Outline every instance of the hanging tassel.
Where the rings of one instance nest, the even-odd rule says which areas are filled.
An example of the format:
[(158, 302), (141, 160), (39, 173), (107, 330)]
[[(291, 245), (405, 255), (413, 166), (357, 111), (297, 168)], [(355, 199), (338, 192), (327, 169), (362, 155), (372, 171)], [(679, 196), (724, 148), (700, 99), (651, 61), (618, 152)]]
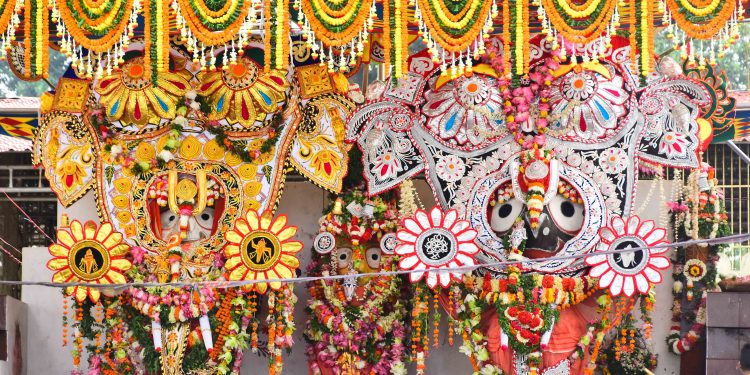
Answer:
[(157, 352), (161, 353), (162, 349), (162, 329), (161, 324), (157, 321), (152, 321), (152, 332), (154, 344), (154, 347)]
[(200, 325), (201, 329), (201, 334), (207, 351), (210, 355), (213, 350), (213, 342), (211, 329), (209, 319), (207, 315), (202, 315), (199, 320)]

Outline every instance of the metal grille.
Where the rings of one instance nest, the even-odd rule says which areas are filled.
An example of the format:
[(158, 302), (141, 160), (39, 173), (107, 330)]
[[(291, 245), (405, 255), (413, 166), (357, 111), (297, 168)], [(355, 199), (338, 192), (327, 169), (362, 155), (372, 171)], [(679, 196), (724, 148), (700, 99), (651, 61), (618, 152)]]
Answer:
[[(750, 233), (750, 167), (729, 146), (722, 144), (711, 144), (704, 156), (704, 160), (715, 167), (716, 175), (719, 185), (724, 190), (726, 208), (733, 233)], [(732, 244), (724, 251), (724, 255), (728, 257), (732, 266), (732, 271), (747, 274), (750, 270), (742, 268), (742, 257), (750, 254), (750, 242)], [(750, 155), (750, 144), (736, 144), (746, 154)], [(750, 265), (743, 265), (746, 268)]]

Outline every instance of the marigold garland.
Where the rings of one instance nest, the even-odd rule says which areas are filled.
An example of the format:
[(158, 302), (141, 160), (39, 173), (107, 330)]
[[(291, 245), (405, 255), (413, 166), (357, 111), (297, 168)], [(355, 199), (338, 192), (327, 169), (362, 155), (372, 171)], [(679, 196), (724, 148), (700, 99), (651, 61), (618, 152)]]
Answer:
[(602, 35), (613, 16), (617, 1), (593, 0), (589, 0), (585, 4), (578, 6), (570, 0), (542, 0), (542, 4), (551, 24), (555, 30), (567, 40), (577, 43), (588, 43)]
[(489, 1), (476, 1), (468, 0), (452, 2), (448, 4), (442, 0), (417, 0), (418, 8), (431, 37), (447, 52), (458, 53), (467, 50), (482, 34), (487, 18), (495, 2)]
[(179, 9), (182, 16), (186, 21), (188, 27), (196, 39), (207, 46), (214, 46), (226, 43), (236, 38), (241, 27), (248, 15), (250, 9), (253, 5), (251, 1), (243, 0), (233, 0), (222, 3), (216, 2), (222, 6), (218, 9), (212, 9), (211, 5), (205, 0), (176, 0), (179, 5)]
[(24, 10), (24, 69), (22, 73), (24, 80), (36, 80), (48, 77), (48, 65), (49, 55), (48, 51), (49, 41), (49, 27), (47, 6), (45, 0), (26, 0)]
[(359, 0), (337, 3), (326, 0), (300, 0), (301, 10), (315, 37), (321, 41), (325, 46), (332, 46), (336, 47), (343, 46), (347, 44), (360, 33), (370, 15), (370, 11), (373, 1)]
[(715, 0), (708, 4), (699, 4), (693, 5), (690, 0), (666, 0), (667, 7), (671, 12), (672, 17), (679, 28), (691, 38), (698, 39), (708, 39), (718, 34), (730, 20), (736, 9), (736, 3), (733, 1), (723, 1)]
[(290, 14), (285, 14), (289, 9), (289, 0), (269, 0), (264, 9), (264, 16), (266, 20), (264, 26), (265, 35), (264, 42), (264, 70), (268, 71), (271, 69), (286, 69), (290, 54), (288, 41), (290, 33), (290, 28), (288, 20)]
[[(128, 24), (129, 18), (133, 8), (133, 2), (125, 0), (119, 0), (100, 3), (98, 7), (90, 7), (89, 2), (82, 0), (65, 0), (56, 2), (59, 7), (59, 16), (68, 32), (72, 35), (78, 45), (91, 51), (101, 53), (109, 51), (120, 39)], [(90, 38), (89, 34), (96, 36), (96, 38)]]
[(152, 82), (156, 84), (158, 77), (158, 73), (167, 71), (169, 67), (169, 23), (164, 21), (165, 17), (169, 17), (169, 5), (167, 0), (151, 0), (144, 8), (145, 29), (144, 34), (144, 63), (146, 70), (146, 75), (152, 77)]
[(630, 16), (629, 28), (631, 49), (630, 54), (630, 59), (633, 66), (633, 70), (640, 72), (641, 77), (645, 78), (653, 69), (654, 59), (652, 55), (653, 51), (654, 35), (651, 31), (654, 19), (653, 16), (654, 11), (652, 1), (648, 0), (629, 0)]

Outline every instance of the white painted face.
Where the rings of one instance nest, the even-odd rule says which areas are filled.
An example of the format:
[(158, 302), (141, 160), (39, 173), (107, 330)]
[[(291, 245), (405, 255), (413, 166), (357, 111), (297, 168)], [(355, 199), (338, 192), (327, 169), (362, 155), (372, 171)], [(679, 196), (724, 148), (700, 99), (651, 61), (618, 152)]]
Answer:
[[(213, 230), (215, 210), (211, 207), (206, 207), (201, 213), (187, 218), (187, 228), (186, 237), (182, 242), (194, 242), (209, 238), (212, 234)], [(161, 225), (162, 239), (167, 239), (174, 234), (179, 235), (180, 231), (180, 215), (174, 213), (168, 209), (161, 213)]]

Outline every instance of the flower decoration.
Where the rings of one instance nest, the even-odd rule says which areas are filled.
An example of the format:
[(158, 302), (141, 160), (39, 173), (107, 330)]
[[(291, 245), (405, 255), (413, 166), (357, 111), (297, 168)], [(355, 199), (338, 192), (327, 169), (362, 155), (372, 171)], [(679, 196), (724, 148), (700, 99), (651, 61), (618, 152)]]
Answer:
[(682, 156), (680, 155), (685, 155), (688, 150), (688, 140), (686, 135), (684, 134), (673, 132), (666, 132), (662, 137), (659, 142), (659, 148), (658, 152), (661, 154), (665, 154), (668, 158), (672, 158)]
[(436, 170), (438, 177), (446, 181), (451, 182), (459, 181), (464, 175), (466, 168), (464, 161), (456, 155), (448, 155), (439, 159), (436, 164)]
[(399, 172), (403, 171), (403, 163), (401, 159), (401, 155), (399, 153), (392, 151), (384, 151), (375, 157), (372, 163), (371, 172), (380, 177), (381, 180), (384, 180), (397, 177)]
[(586, 70), (579, 73), (572, 71), (561, 78), (558, 83), (560, 90), (553, 90), (550, 101), (553, 113), (562, 113), (563, 115), (550, 124), (552, 129), (564, 131), (564, 134), (574, 134), (584, 139), (596, 139), (605, 136), (607, 132), (617, 127), (618, 119), (627, 112), (625, 106), (629, 96), (624, 90), (622, 77), (616, 76), (611, 79), (597, 72)]
[[(653, 220), (642, 221), (637, 215), (626, 218), (615, 216), (611, 221), (609, 226), (599, 229), (600, 241), (596, 250), (601, 252), (618, 251), (622, 252), (595, 255), (585, 259), (586, 263), (592, 267), (588, 275), (594, 277), (600, 277), (599, 288), (608, 288), (613, 296), (624, 294), (631, 297), (637, 289), (640, 294), (648, 294), (652, 283), (658, 283), (663, 280), (658, 270), (667, 269), (670, 265), (669, 259), (663, 255), (668, 249), (667, 247), (653, 248), (656, 246), (666, 244), (666, 230), (662, 228), (656, 228)], [(636, 248), (640, 250), (623, 251)]]
[(495, 79), (490, 76), (476, 74), (470, 77), (461, 76), (439, 88), (434, 89), (425, 93), (427, 100), (423, 108), (423, 112), (428, 118), (427, 127), (439, 139), (449, 142), (461, 147), (482, 147), (491, 139), (495, 139), (506, 134), (504, 130), (504, 118), (502, 117), (503, 99)]
[(283, 71), (271, 70), (267, 72), (263, 71), (256, 62), (246, 56), (239, 59), (225, 70), (209, 71), (199, 76), (198, 94), (207, 97), (211, 108), (209, 119), (214, 120), (226, 119), (232, 124), (240, 123), (245, 129), (251, 126), (257, 121), (265, 121), (268, 114), (276, 112), (286, 98), (286, 91), (288, 84)]
[(693, 282), (697, 282), (703, 279), (707, 273), (707, 267), (705, 263), (699, 259), (689, 259), (684, 266), (683, 273), (688, 280)]
[(601, 167), (604, 172), (612, 174), (620, 173), (622, 171), (628, 166), (629, 162), (628, 156), (624, 150), (619, 148), (608, 148), (601, 153), (599, 157), (599, 162)]
[(255, 210), (249, 210), (244, 218), (238, 219), (233, 229), (226, 233), (227, 244), (224, 248), (224, 254), (227, 259), (224, 267), (227, 272), (227, 279), (234, 281), (249, 280), (258, 282), (246, 285), (245, 289), (249, 291), (256, 291), (262, 294), (266, 292), (268, 287), (274, 290), (279, 290), (283, 284), (279, 281), (262, 282), (266, 280), (295, 277), (295, 272), (301, 263), (295, 255), (304, 247), (301, 242), (293, 240), (298, 228), (294, 226), (287, 226), (287, 215), (282, 215), (273, 220), (265, 214), (259, 215)]
[(429, 272), (435, 270), (467, 266), (472, 266), (476, 264), (475, 255), (480, 250), (473, 241), (477, 233), (466, 220), (459, 220), (457, 211), (452, 209), (444, 213), (439, 207), (435, 207), (428, 213), (423, 210), (418, 210), (413, 217), (404, 219), (402, 223), (402, 228), (396, 233), (399, 244), (394, 251), (403, 258), (399, 263), (399, 269), (415, 271), (409, 274), (411, 283), (416, 283), (426, 275), (427, 284), (433, 289), (439, 282), (442, 287), (448, 287), (452, 279), (459, 281), (463, 278), (463, 273), (459, 271), (445, 272)]
[(136, 124), (143, 127), (146, 123), (158, 124), (162, 118), (174, 118), (179, 98), (183, 97), (190, 88), (189, 80), (186, 76), (187, 71), (173, 72), (160, 72), (156, 82), (152, 84), (151, 77), (146, 74), (146, 68), (142, 56), (130, 60), (124, 64), (120, 70), (97, 81), (94, 89), (101, 95), (100, 102), (104, 108), (106, 116), (111, 121), (119, 121), (125, 124)]
[[(132, 264), (125, 256), (129, 251), (129, 246), (122, 242), (123, 238), (121, 233), (114, 231), (112, 223), (105, 223), (98, 227), (93, 221), (89, 221), (84, 224), (74, 219), (69, 228), (57, 230), (57, 242), (49, 247), (48, 251), (54, 257), (46, 264), (50, 270), (55, 271), (52, 280), (57, 283), (89, 283), (106, 285), (113, 284), (122, 284), (126, 282), (124, 272), (130, 269)], [(95, 303), (100, 299), (101, 290), (83, 286), (72, 286), (65, 289), (66, 295), (74, 295), (79, 304), (88, 298)]]

